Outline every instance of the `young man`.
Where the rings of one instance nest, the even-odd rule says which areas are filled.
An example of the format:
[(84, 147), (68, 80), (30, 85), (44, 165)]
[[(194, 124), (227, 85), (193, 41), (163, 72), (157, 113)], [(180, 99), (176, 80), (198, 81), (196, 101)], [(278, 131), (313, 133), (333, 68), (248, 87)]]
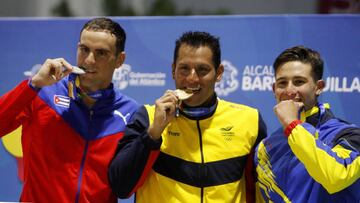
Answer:
[(275, 82), (273, 86), (273, 90), (278, 104), (274, 108), (275, 113), (282, 127), (270, 136), (263, 140), (256, 149), (255, 162), (258, 179), (262, 195), (266, 202), (294, 202), (298, 203), (319, 202), (360, 202), (360, 129), (357, 127), (337, 118), (331, 113), (329, 105), (318, 102), (318, 98), (326, 84), (322, 81), (323, 69), (323, 62), (319, 54), (315, 51), (302, 46), (298, 46), (286, 50), (280, 54), (274, 62)]
[(109, 187), (107, 175), (108, 166), (115, 152), (118, 140), (122, 137), (127, 120), (138, 107), (137, 103), (114, 89), (111, 83), (113, 72), (124, 62), (125, 56), (124, 48), (126, 36), (124, 31), (118, 23), (106, 18), (96, 18), (86, 23), (81, 31), (77, 54), (77, 65), (82, 68), (85, 73), (80, 75), (71, 73), (74, 69), (64, 58), (47, 59), (40, 69), (30, 80), (21, 82), (18, 86), (0, 98), (0, 137), (22, 125), (22, 143), (24, 163), (24, 184), (20, 202), (114, 202), (118, 200)]
[[(248, 158), (255, 146), (266, 134), (265, 126), (259, 113), (256, 109), (244, 105), (228, 102), (217, 98), (214, 88), (216, 82), (221, 80), (224, 68), (221, 64), (219, 39), (205, 32), (186, 32), (176, 42), (172, 72), (176, 88), (184, 91), (167, 90), (162, 97), (156, 100), (155, 105), (141, 107), (135, 115), (125, 131), (125, 136), (120, 141), (117, 154), (110, 167), (109, 172), (110, 183), (115, 193), (121, 198), (125, 198), (136, 192), (136, 202), (153, 202), (162, 203), (185, 202), (245, 202), (253, 197), (246, 188), (244, 172), (247, 158), (252, 164), (252, 158)], [(182, 97), (191, 96), (187, 99)]]

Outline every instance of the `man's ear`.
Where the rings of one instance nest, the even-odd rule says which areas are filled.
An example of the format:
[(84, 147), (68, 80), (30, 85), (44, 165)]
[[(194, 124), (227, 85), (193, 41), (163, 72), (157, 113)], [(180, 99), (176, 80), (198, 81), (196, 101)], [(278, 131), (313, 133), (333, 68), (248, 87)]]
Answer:
[(272, 87), (273, 94), (276, 99), (275, 90), (275, 82), (273, 82)]
[(275, 95), (275, 81), (272, 85), (272, 90)]
[(216, 76), (216, 82), (217, 82), (221, 81), (223, 73), (224, 73), (224, 68), (223, 64), (220, 64), (218, 68), (217, 67)]
[(126, 56), (125, 52), (123, 51), (119, 53), (116, 60), (116, 68), (118, 68), (124, 63)]
[(172, 65), (172, 78), (175, 79), (175, 70), (176, 66), (174, 62)]
[(323, 80), (318, 80), (316, 83), (316, 93), (315, 91), (316, 96), (319, 96), (322, 92), (325, 87), (325, 81)]

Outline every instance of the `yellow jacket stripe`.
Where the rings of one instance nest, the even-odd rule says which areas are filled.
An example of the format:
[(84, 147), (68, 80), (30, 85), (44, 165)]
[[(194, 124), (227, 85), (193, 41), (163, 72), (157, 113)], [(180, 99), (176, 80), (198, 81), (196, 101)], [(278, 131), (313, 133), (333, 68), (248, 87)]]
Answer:
[[(360, 176), (360, 156), (352, 151), (349, 155), (349, 150), (345, 149), (339, 145), (333, 149), (325, 146), (323, 142), (317, 142), (313, 135), (308, 132), (302, 125), (297, 125), (292, 131), (288, 140), (290, 147), (296, 156), (305, 166), (312, 177), (318, 182), (331, 194), (339, 191), (347, 187), (356, 181)], [(348, 158), (344, 158), (344, 154), (348, 154)]]

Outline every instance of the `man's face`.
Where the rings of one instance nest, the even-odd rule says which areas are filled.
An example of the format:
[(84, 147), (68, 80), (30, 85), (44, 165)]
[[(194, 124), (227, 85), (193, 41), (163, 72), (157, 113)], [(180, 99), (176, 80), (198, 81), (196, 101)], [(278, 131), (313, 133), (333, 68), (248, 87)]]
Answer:
[(80, 42), (78, 43), (77, 56), (78, 67), (84, 67), (86, 71), (86, 74), (80, 75), (80, 79), (81, 87), (87, 92), (92, 92), (101, 89), (107, 88), (111, 82), (114, 71), (117, 68), (123, 63), (125, 57), (125, 53), (123, 52), (116, 54), (116, 37), (110, 33), (102, 31), (82, 30), (84, 31), (81, 33)]
[(194, 93), (190, 98), (184, 101), (185, 104), (189, 106), (198, 106), (203, 104), (209, 101), (213, 95), (214, 91), (215, 83), (220, 80), (223, 72), (223, 67), (221, 64), (218, 68), (216, 73), (212, 58), (213, 54), (210, 48), (206, 46), (201, 46), (197, 48), (184, 44), (182, 44), (179, 49), (177, 61), (173, 65), (173, 69), (172, 73), (176, 88), (185, 90), (190, 91)]
[(314, 81), (311, 70), (312, 69), (310, 64), (305, 64), (299, 61), (293, 61), (282, 64), (277, 70), (275, 78), (276, 80), (273, 86), (273, 91), (275, 95), (276, 99), (278, 103), (285, 100), (292, 100), (296, 102), (300, 102), (304, 104), (305, 110), (311, 109), (317, 102), (317, 97), (321, 92), (324, 87), (324, 81), (322, 80)]

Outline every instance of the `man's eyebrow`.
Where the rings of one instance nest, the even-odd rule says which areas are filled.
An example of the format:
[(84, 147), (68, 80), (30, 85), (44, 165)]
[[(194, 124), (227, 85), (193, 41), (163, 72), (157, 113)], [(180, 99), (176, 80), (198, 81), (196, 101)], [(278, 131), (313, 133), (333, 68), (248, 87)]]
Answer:
[(99, 53), (100, 52), (102, 52), (102, 53), (107, 55), (111, 53), (111, 50), (103, 48), (94, 49), (96, 50), (94, 51)]
[[(99, 48), (95, 49), (95, 51), (112, 52), (111, 51), (111, 50), (104, 48)], [(79, 43), (78, 46), (81, 47), (87, 48), (89, 47), (84, 44)]]
[(202, 67), (211, 68), (211, 65), (204, 63), (200, 63), (202, 64), (198, 64), (197, 67)]
[(307, 77), (303, 76), (295, 76), (294, 79), (307, 79)]
[(277, 80), (275, 81), (281, 80), (285, 80), (287, 78), (285, 77), (279, 77), (275, 79)]
[(178, 66), (188, 66), (188, 63), (184, 62), (180, 62), (179, 64), (178, 62)]
[(98, 48), (94, 50), (97, 51), (101, 51), (110, 52), (111, 50), (104, 48)]

